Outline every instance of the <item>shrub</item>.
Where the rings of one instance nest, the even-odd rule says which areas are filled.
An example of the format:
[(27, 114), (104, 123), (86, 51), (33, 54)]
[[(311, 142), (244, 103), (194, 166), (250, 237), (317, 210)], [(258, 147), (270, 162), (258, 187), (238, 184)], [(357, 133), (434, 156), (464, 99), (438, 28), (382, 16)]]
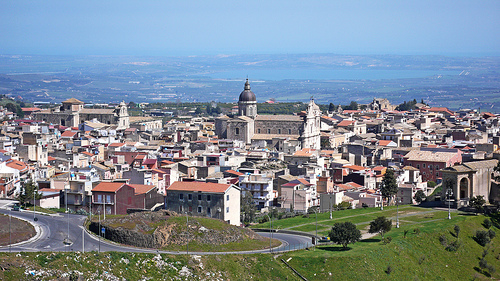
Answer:
[(439, 238), (439, 240), (442, 246), (443, 245), (447, 245), (447, 240), (445, 235), (441, 235)]
[(479, 262), (479, 264), (480, 268), (484, 269), (485, 268), (488, 266), (487, 262), (483, 257)]
[(483, 222), (483, 226), (488, 229), (490, 229), (492, 225), (492, 223), (490, 219), (486, 218)]
[(492, 265), (488, 265), (487, 268), (490, 274), (494, 274), (496, 271), (495, 267)]
[(423, 255), (419, 258), (418, 264), (419, 262), (419, 266), (420, 265), (425, 261), (426, 257), (427, 256)]
[(409, 230), (404, 230), (404, 234), (403, 232), (404, 236), (405, 239), (407, 235), (409, 231)]
[(417, 235), (420, 233), (420, 229), (416, 228), (413, 230), (415, 235), (416, 233)]
[(484, 258), (488, 253), (489, 252), (488, 249), (484, 249), (482, 254), (482, 258)]
[(459, 225), (455, 225), (454, 228), (455, 233), (458, 238), (460, 231), (460, 226)]
[(392, 242), (392, 237), (386, 237), (384, 238), (383, 238), (382, 242), (384, 245), (388, 244)]
[(310, 217), (309, 214), (305, 214), (301, 217), (304, 218), (309, 218)]
[(390, 274), (393, 270), (393, 269), (391, 265), (388, 265), (387, 270), (386, 268), (385, 273)]
[(479, 245), (484, 246), (490, 242), (490, 237), (487, 231), (478, 230), (477, 232), (476, 230), (476, 234), (474, 238)]
[(458, 250), (460, 246), (460, 242), (457, 240), (455, 241), (454, 241), (448, 245), (447, 245), (445, 249), (448, 251), (453, 252), (457, 251)]
[(496, 236), (496, 232), (494, 230), (490, 229), (488, 231), (489, 238), (492, 239)]

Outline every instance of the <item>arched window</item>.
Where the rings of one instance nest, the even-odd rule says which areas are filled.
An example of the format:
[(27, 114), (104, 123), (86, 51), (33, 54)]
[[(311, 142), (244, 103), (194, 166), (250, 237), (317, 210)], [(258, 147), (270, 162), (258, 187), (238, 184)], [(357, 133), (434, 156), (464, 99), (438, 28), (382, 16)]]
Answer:
[(240, 132), (239, 128), (235, 128), (235, 135), (239, 135), (240, 133)]

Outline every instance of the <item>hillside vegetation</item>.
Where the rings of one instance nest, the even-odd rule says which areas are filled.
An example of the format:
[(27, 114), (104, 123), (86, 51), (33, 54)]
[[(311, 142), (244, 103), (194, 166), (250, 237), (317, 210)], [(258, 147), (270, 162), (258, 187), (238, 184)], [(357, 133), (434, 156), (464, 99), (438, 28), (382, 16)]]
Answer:
[[(378, 236), (349, 245), (349, 249), (344, 251), (340, 245), (324, 245), (311, 249), (273, 255), (265, 254), (243, 255), (212, 255), (200, 256), (124, 253), (40, 253), (0, 254), (0, 280), (21, 280), (29, 278), (48, 280), (59, 278), (66, 280), (80, 276), (85, 280), (123, 278), (127, 280), (161, 279), (168, 280), (301, 280), (281, 260), (285, 260), (302, 275), (309, 280), (482, 280), (499, 279), (500, 249), (500, 230), (493, 225), (490, 229), (499, 234), (483, 247), (474, 239), (477, 230), (488, 230), (483, 224), (486, 217), (481, 215), (456, 214), (449, 220), (438, 215), (421, 214), (410, 221), (402, 221), (401, 228), (392, 230), (384, 236), (393, 238), (391, 242), (384, 244)], [(498, 271), (490, 271), (487, 267), (481, 268), (480, 262), (483, 256), (488, 266), (492, 266)], [(446, 248), (456, 241), (460, 244), (456, 250)], [(499, 223), (499, 217), (489, 218), (494, 222)], [(459, 235), (455, 231), (455, 224), (460, 228)], [(445, 210), (436, 212), (447, 214)]]

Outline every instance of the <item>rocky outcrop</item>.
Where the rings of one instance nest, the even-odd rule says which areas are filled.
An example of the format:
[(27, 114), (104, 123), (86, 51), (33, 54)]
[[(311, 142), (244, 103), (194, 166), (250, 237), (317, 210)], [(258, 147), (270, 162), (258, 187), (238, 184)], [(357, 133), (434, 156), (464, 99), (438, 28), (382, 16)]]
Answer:
[[(196, 217), (189, 217), (189, 222), (187, 225), (183, 219), (181, 224), (178, 215), (174, 212), (170, 212), (162, 210), (157, 212), (148, 212), (136, 213), (123, 217), (107, 219), (101, 222), (101, 228), (105, 228), (104, 237), (109, 240), (119, 243), (138, 247), (153, 248), (164, 248), (171, 244), (182, 245), (186, 245), (188, 241), (188, 236), (190, 244), (194, 241), (200, 244), (220, 245), (235, 242), (241, 241), (245, 239), (261, 239), (263, 238), (250, 230), (230, 225), (224, 222), (218, 221), (213, 229), (203, 226)], [(89, 230), (98, 234), (99, 223), (93, 220), (89, 226)]]

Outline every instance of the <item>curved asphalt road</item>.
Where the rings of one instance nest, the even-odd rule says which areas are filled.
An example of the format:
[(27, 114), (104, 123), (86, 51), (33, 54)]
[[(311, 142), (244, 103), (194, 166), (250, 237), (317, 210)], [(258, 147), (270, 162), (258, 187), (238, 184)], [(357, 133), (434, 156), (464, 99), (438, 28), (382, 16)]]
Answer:
[[(83, 226), (86, 216), (69, 214), (44, 215), (36, 214), (37, 221), (33, 221), (33, 212), (21, 211), (9, 211), (9, 209), (0, 209), (0, 213), (7, 215), (11, 214), (14, 217), (28, 221), (35, 226), (37, 233), (34, 237), (27, 241), (22, 242), (9, 246), (0, 247), (0, 252), (6, 252), (10, 251), (15, 252), (27, 252), (48, 251), (52, 252), (61, 251), (83, 251), (82, 245), (84, 245), (84, 251), (108, 251), (131, 252), (159, 253), (178, 254), (186, 254), (186, 252), (159, 251), (152, 249), (138, 248), (116, 244), (102, 239), (99, 241), (98, 237), (84, 230)], [(272, 233), (273, 238), (281, 241), (283, 245), (271, 249), (272, 252), (279, 252), (305, 248), (311, 246), (311, 238), (309, 237), (282, 233)], [(189, 252), (189, 254), (205, 255), (208, 254), (239, 254), (270, 253), (269, 249), (262, 250), (225, 252)], [(265, 237), (269, 237), (271, 233), (265, 232), (259, 234)]]

